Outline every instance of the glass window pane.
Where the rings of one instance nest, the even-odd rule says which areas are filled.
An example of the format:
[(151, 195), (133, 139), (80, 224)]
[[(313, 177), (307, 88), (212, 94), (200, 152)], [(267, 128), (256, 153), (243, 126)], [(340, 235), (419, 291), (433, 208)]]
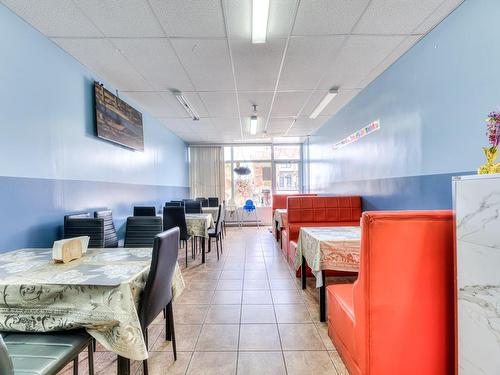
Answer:
[(233, 148), (234, 156), (234, 160), (271, 160), (271, 146), (267, 145), (263, 145), (261, 146), (258, 145), (254, 146), (234, 146)]
[(251, 199), (256, 206), (271, 206), (271, 200), (272, 178), (271, 166), (271, 162), (237, 162), (234, 167), (246, 167), (250, 169), (250, 174), (246, 175), (239, 175), (233, 171), (233, 174), (235, 182), (235, 201), (238, 206), (243, 206), (246, 200)]
[(281, 162), (275, 164), (276, 177), (276, 189), (277, 193), (299, 193), (299, 163), (295, 162), (285, 163)]
[(277, 160), (300, 160), (300, 145), (274, 145), (274, 159)]
[(224, 160), (227, 161), (231, 161), (231, 148), (230, 146), (226, 146), (225, 148), (224, 146)]
[(232, 179), (231, 162), (226, 162), (225, 165), (225, 200), (227, 204), (228, 200), (232, 198)]

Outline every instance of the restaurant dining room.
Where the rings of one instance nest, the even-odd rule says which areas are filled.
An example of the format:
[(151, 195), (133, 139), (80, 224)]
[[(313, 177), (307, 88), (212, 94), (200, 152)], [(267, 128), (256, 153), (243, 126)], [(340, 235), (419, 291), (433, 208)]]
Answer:
[(500, 163), (498, 157), (500, 138), (500, 0), (0, 0), (0, 375), (500, 375)]

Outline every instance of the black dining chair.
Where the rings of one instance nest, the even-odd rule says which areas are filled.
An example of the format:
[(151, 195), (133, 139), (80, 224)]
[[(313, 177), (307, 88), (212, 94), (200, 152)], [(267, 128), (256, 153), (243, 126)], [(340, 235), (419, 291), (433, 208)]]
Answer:
[(105, 210), (99, 211), (94, 212), (94, 218), (102, 218), (104, 221), (104, 248), (114, 248), (118, 247), (118, 239), (117, 234), (113, 220), (112, 211), (110, 210)]
[(212, 251), (211, 250), (211, 245), (212, 239), (216, 239), (217, 257), (218, 261), (220, 259), (219, 252), (219, 242), (220, 244), (220, 252), (222, 255), (222, 229), (223, 215), (222, 206), (219, 206), (218, 214), (217, 216), (217, 220), (215, 223), (215, 227), (210, 229), (209, 229), (208, 233), (209, 237), (208, 246), (208, 252)]
[[(174, 320), (172, 305), (173, 294), (172, 289), (172, 281), (178, 256), (179, 228), (173, 228), (155, 236), (154, 240), (151, 264), (150, 269), (143, 293), (139, 303), (138, 315), (146, 344), (148, 343), (148, 327), (163, 310), (166, 320), (166, 341), (171, 340), (173, 350), (174, 360), (177, 360)], [(143, 360), (143, 369), (144, 375), (148, 375), (148, 369), (147, 360)]]
[(64, 239), (82, 236), (89, 236), (90, 238), (88, 248), (103, 248), (105, 243), (104, 238), (104, 219), (100, 218), (91, 218), (90, 215), (82, 217), (73, 215), (65, 215), (64, 220), (63, 237)]
[(165, 207), (179, 207), (181, 206), (181, 202), (177, 202), (171, 201), (169, 202), (165, 202)]
[(156, 216), (156, 208), (152, 206), (134, 206), (133, 211), (133, 216)]
[(189, 201), (185, 202), (185, 213), (188, 214), (197, 214), (202, 213), (202, 206), (200, 201)]
[(175, 203), (179, 203), (180, 206), (184, 206), (184, 201), (180, 200), (182, 201), (177, 200), (173, 200), (170, 202)]
[(155, 235), (162, 232), (162, 221), (160, 217), (133, 216), (135, 217), (127, 217), (124, 247), (136, 248), (139, 247), (152, 247)]
[(208, 197), (208, 206), (211, 207), (218, 207), (219, 205), (219, 198), (217, 197)]
[(188, 234), (186, 220), (185, 216), (184, 207), (164, 207), (163, 214), (163, 231), (168, 230), (173, 228), (178, 227), (180, 232), (179, 236), (180, 240), (179, 241), (184, 244), (186, 255), (186, 269), (188, 265), (188, 247), (187, 243), (191, 239), (192, 256), (194, 260), (196, 251), (195, 243), (195, 239)]
[(52, 375), (56, 374), (64, 368), (68, 363), (73, 362), (73, 374), (78, 375), (78, 356), (86, 347), (88, 351), (88, 357), (89, 375), (94, 375), (93, 353), (91, 341), (91, 336), (84, 331), (69, 331), (58, 333), (19, 333), (3, 332), (0, 336), (0, 374), (5, 375)]
[(201, 202), (202, 207), (209, 207), (209, 204), (208, 199), (201, 197), (199, 197), (195, 199), (197, 202)]

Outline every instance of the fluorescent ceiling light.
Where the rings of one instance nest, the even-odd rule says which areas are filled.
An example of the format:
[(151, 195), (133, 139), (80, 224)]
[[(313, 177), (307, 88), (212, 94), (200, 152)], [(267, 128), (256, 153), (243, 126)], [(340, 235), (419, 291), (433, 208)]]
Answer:
[(312, 119), (316, 119), (319, 115), (335, 96), (337, 96), (339, 90), (331, 88), (329, 91), (314, 110), (309, 117)]
[(250, 134), (252, 135), (256, 135), (257, 131), (257, 116), (251, 116), (250, 123)]
[(173, 92), (174, 95), (185, 110), (192, 119), (192, 120), (197, 121), (201, 118), (199, 116), (196, 112), (186, 97), (179, 92)]
[(261, 43), (265, 43), (266, 41), (267, 28), (269, 11), (269, 0), (253, 0), (252, 17), (252, 43), (256, 44)]

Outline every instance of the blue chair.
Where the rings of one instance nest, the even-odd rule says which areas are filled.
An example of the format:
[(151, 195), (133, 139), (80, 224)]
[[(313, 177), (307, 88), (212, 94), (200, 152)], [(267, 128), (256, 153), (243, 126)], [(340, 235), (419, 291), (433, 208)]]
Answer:
[(259, 226), (259, 219), (258, 219), (256, 207), (251, 199), (250, 199), (246, 201), (244, 206), (242, 208), (244, 212), (247, 212), (248, 216), (253, 212), (255, 216), (255, 220), (257, 224), (258, 228)]

